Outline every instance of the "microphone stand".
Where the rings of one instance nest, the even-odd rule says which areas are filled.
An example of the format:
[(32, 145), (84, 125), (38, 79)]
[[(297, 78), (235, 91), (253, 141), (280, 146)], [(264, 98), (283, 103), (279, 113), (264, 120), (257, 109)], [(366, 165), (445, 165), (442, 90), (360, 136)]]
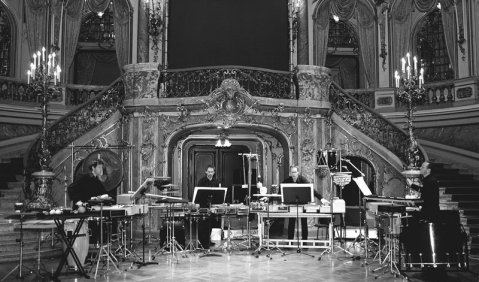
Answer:
[[(138, 265), (138, 269), (144, 266), (155, 264), (158, 264), (155, 262), (146, 262), (145, 259), (145, 243), (146, 245), (145, 238), (145, 213), (141, 212), (142, 216), (142, 226), (141, 224), (142, 232), (142, 260), (140, 261), (138, 260), (133, 263)], [(144, 209), (146, 194), (145, 196), (146, 190), (147, 189), (143, 189), (141, 192), (141, 196), (142, 200), (143, 203), (141, 208)]]

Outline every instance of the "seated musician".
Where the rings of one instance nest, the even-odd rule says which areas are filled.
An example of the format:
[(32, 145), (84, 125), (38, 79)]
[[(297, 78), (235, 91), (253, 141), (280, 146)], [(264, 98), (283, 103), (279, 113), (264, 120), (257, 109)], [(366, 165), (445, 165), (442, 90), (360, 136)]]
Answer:
[[(209, 247), (214, 245), (214, 243), (210, 241), (210, 235), (212, 230), (213, 218), (210, 217), (206, 220), (202, 222), (198, 222), (198, 239), (203, 247), (203, 248), (208, 249)], [(208, 165), (205, 171), (205, 176), (200, 179), (197, 184), (198, 187), (219, 187), (219, 182), (215, 176), (215, 167), (212, 165)], [(204, 201), (199, 202), (204, 204), (200, 204), (200, 208), (210, 208), (210, 205)]]
[(433, 166), (430, 162), (426, 161), (422, 163), (420, 168), (420, 172), (422, 176), (422, 184), (418, 183), (414, 183), (411, 179), (407, 178), (406, 180), (408, 185), (413, 189), (421, 193), (420, 199), (424, 201), (423, 202), (421, 210), (426, 216), (432, 216), (437, 215), (440, 209), (439, 206), (439, 185), (436, 178), (432, 174), (433, 170)]
[(107, 180), (106, 170), (104, 166), (104, 162), (100, 159), (98, 159), (91, 162), (89, 166), (89, 173), (82, 175), (76, 179), (73, 183), (68, 186), (67, 191), (71, 201), (73, 201), (74, 205), (81, 205), (81, 202), (86, 202), (93, 197), (105, 194), (108, 194), (103, 183)]
[[(286, 178), (282, 183), (309, 183), (309, 181), (299, 173), (299, 168), (296, 166), (292, 166), (290, 169), (290, 177)], [(296, 218), (289, 218), (288, 229), (288, 239), (292, 240), (294, 238)], [(307, 240), (308, 236), (308, 231), (307, 218), (301, 218), (301, 229), (302, 227), (301, 234), (303, 240)], [(329, 202), (323, 199), (321, 194), (314, 190), (314, 196), (319, 199), (320, 199), (323, 204)]]

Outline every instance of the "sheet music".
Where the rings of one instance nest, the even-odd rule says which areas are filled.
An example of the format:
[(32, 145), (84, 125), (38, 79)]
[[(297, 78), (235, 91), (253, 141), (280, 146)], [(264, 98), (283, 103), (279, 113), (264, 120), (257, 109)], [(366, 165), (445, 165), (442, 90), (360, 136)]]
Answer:
[(365, 182), (363, 177), (357, 177), (352, 179), (354, 180), (361, 191), (365, 196), (369, 196), (373, 194), (372, 193), (368, 186)]

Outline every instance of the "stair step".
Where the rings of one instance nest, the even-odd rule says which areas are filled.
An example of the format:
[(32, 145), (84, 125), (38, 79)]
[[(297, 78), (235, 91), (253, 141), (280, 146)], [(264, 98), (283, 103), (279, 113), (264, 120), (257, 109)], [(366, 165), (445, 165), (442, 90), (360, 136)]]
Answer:
[(455, 187), (459, 186), (466, 187), (479, 187), (479, 181), (475, 180), (459, 179), (438, 179), (438, 182), (440, 186), (449, 187)]
[(445, 194), (451, 196), (451, 200), (454, 201), (476, 201), (478, 204), (479, 206), (479, 194), (461, 195), (455, 195)]
[(439, 186), (442, 188), (439, 188), (445, 192), (443, 193), (457, 195), (459, 194), (466, 195), (475, 195), (479, 194), (479, 188), (477, 187), (467, 187), (461, 186), (447, 187)]

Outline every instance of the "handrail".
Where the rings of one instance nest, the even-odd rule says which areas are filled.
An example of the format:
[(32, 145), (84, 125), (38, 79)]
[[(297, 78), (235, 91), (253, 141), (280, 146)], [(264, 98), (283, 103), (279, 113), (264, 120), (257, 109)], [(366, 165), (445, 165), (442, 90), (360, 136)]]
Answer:
[[(377, 112), (359, 101), (339, 87), (338, 84), (333, 81), (330, 88), (330, 99), (332, 108), (334, 112), (350, 125), (357, 129), (389, 150), (399, 157), (403, 164), (408, 164), (409, 135), (403, 130), (385, 118)], [(419, 164), (425, 159), (424, 150), (420, 147), (419, 156)]]
[[(68, 113), (64, 116), (60, 118), (47, 128), (47, 142), (50, 155), (54, 155), (63, 148), (67, 146), (75, 140), (107, 119), (122, 106), (125, 95), (123, 76), (117, 79), (104, 90), (97, 95), (86, 102), (80, 105)], [(40, 135), (30, 145), (24, 157), (24, 163), (26, 179), (26, 189), (29, 189), (30, 177), (31, 173), (39, 169), (39, 161)], [(31, 196), (31, 191), (25, 190), (25, 197), (28, 198)]]

